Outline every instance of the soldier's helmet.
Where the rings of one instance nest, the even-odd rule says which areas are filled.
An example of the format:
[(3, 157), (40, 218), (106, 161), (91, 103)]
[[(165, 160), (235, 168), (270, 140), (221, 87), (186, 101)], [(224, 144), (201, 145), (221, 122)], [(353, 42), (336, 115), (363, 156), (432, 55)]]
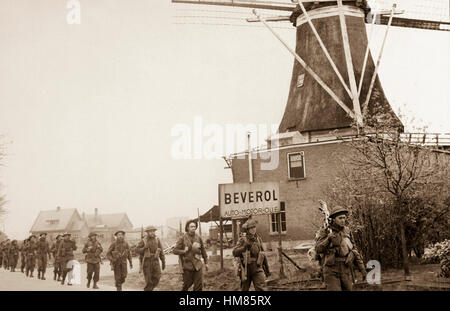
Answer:
[(349, 210), (347, 208), (339, 206), (335, 206), (330, 213), (330, 218), (334, 218), (340, 215), (344, 214), (348, 214), (349, 212)]
[(64, 232), (66, 233), (63, 233), (62, 237), (69, 236), (70, 236), (72, 235), (68, 232)]
[(34, 238), (32, 237), (36, 238), (36, 235), (32, 234), (33, 235), (29, 235), (31, 236), (27, 239), (30, 240), (32, 239), (30, 238)]
[(248, 230), (252, 228), (256, 227), (257, 221), (252, 219), (250, 219), (246, 221), (242, 226), (242, 227), (244, 230)]
[(123, 230), (119, 230), (115, 232), (114, 234), (116, 237), (119, 233), (123, 233), (121, 234), (125, 235), (125, 232)]
[(47, 236), (47, 233), (43, 232), (45, 233), (42, 233), (38, 236), (40, 237)]
[(196, 229), (198, 228), (198, 224), (196, 220), (190, 220), (186, 222), (185, 227), (185, 232), (188, 232), (189, 225), (192, 223), (194, 223), (196, 225)]
[(57, 239), (63, 236), (60, 234), (58, 234), (55, 239)]
[(89, 233), (88, 237), (90, 238), (94, 236), (97, 236), (97, 234), (98, 233), (93, 232)]
[(152, 231), (157, 231), (157, 228), (155, 226), (149, 225), (151, 226), (147, 226), (145, 229), (145, 232)]

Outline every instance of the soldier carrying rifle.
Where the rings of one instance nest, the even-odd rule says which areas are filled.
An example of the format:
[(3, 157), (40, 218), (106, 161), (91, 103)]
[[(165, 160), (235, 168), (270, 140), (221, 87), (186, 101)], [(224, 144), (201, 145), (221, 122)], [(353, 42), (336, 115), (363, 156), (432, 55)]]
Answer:
[[(156, 237), (155, 233), (157, 228), (153, 226), (148, 226), (145, 231), (147, 234), (147, 236), (141, 240), (137, 246), (137, 252), (142, 256), (142, 260), (143, 270), (145, 278), (146, 284), (144, 290), (147, 291), (151, 291), (158, 285), (161, 275), (161, 269), (164, 270), (165, 268), (165, 257), (160, 240)], [(161, 260), (162, 268), (159, 264), (159, 260)]]
[(109, 248), (106, 254), (107, 257), (110, 261), (114, 274), (117, 291), (122, 291), (122, 284), (124, 283), (127, 276), (127, 258), (131, 269), (133, 268), (132, 259), (130, 248), (128, 243), (124, 239), (125, 231), (119, 230), (114, 234), (116, 237), (116, 241), (113, 242)]
[(256, 232), (256, 220), (250, 219), (241, 227), (246, 231), (246, 235), (240, 238), (236, 246), (233, 250), (233, 256), (240, 258), (240, 265), (241, 291), (248, 291), (252, 282), (256, 291), (264, 291), (265, 277), (270, 275), (267, 259), (264, 253), (264, 249), (261, 238), (259, 236)]
[(101, 254), (103, 251), (101, 244), (97, 240), (97, 233), (91, 232), (88, 237), (88, 240), (84, 246), (82, 252), (86, 254), (85, 258), (87, 265), (87, 288), (89, 288), (92, 278), (94, 282), (93, 289), (98, 289), (97, 283), (99, 280), (100, 268), (101, 258)]
[[(319, 231), (315, 248), (316, 253), (321, 257), (320, 262), (322, 266), (324, 280), (327, 286), (327, 290), (334, 291), (347, 290), (351, 291), (355, 282), (355, 278), (354, 274), (353, 265), (356, 264), (364, 279), (367, 274), (361, 256), (355, 246), (353, 236), (350, 230), (346, 225), (347, 217), (349, 212), (345, 207), (336, 206), (329, 214), (331, 221), (327, 226)], [(320, 201), (322, 209), (328, 211), (325, 202)], [(328, 224), (328, 219), (325, 220)]]

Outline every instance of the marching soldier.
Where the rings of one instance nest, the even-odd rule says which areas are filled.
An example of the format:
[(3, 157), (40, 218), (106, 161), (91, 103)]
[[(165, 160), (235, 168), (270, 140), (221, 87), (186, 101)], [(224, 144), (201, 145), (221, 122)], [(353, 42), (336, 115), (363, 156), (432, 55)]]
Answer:
[(186, 222), (185, 231), (187, 232), (178, 240), (174, 249), (173, 253), (180, 256), (180, 260), (182, 264), (183, 272), (183, 285), (182, 290), (187, 291), (193, 284), (193, 291), (203, 291), (203, 270), (202, 272), (203, 265), (201, 260), (202, 256), (207, 270), (207, 256), (203, 241), (200, 236), (195, 233), (197, 226), (197, 222), (193, 220)]
[[(71, 234), (67, 232), (63, 234), (63, 240), (62, 240), (57, 253), (58, 257), (59, 257), (62, 270), (62, 274), (61, 285), (65, 285), (65, 279), (67, 275), (68, 272), (72, 270), (72, 268), (68, 268), (68, 264), (72, 259), (73, 261), (74, 257), (73, 250), (74, 252), (77, 248), (75, 240), (71, 240)], [(72, 285), (71, 280), (68, 280), (67, 286), (68, 285)]]
[[(145, 278), (146, 284), (144, 290), (147, 291), (151, 291), (158, 285), (161, 275), (161, 267), (163, 271), (165, 268), (165, 258), (160, 240), (156, 237), (155, 233), (157, 228), (153, 226), (148, 226), (146, 229), (147, 237), (138, 243), (137, 248), (137, 252), (142, 256), (143, 260), (143, 270)], [(161, 260), (162, 268), (159, 264), (159, 260)]]
[(250, 218), (242, 227), (245, 232), (246, 230), (246, 235), (241, 237), (233, 251), (233, 256), (240, 258), (240, 267), (241, 289), (243, 291), (248, 291), (252, 282), (255, 290), (256, 291), (264, 291), (265, 277), (271, 274), (270, 273), (261, 238), (259, 236), (256, 232), (256, 226), (257, 222)]
[(0, 267), (2, 266), (3, 262), (3, 250), (5, 242), (6, 241), (1, 241), (0, 244)]
[(92, 278), (94, 282), (93, 289), (98, 289), (97, 283), (99, 280), (100, 266), (101, 258), (101, 254), (103, 251), (101, 244), (97, 240), (97, 233), (91, 232), (88, 237), (89, 240), (87, 242), (84, 246), (82, 252), (86, 254), (85, 259), (87, 263), (87, 287), (89, 289)]
[(9, 250), (9, 259), (10, 271), (14, 273), (17, 265), (19, 254), (19, 247), (17, 243), (17, 240), (13, 240), (11, 244), (11, 246)]
[(61, 281), (62, 271), (61, 260), (59, 256), (58, 255), (58, 251), (59, 247), (62, 242), (62, 235), (58, 234), (56, 237), (56, 241), (52, 246), (50, 250), (53, 256), (54, 260), (54, 267), (53, 271), (54, 275), (54, 280), (59, 281)]
[(26, 276), (28, 276), (32, 278), (36, 263), (36, 256), (37, 248), (36, 237), (34, 234), (29, 237), (29, 241), (26, 246), (25, 248), (26, 258)]
[(39, 237), (39, 239), (37, 243), (37, 252), (38, 274), (38, 279), (46, 280), (45, 279), (45, 275), (47, 264), (47, 255), (49, 260), (50, 258), (51, 260), (51, 256), (49, 244), (46, 239), (47, 234), (45, 233), (41, 233)]
[(127, 258), (131, 269), (133, 268), (132, 259), (130, 248), (128, 244), (124, 239), (125, 231), (120, 230), (115, 233), (116, 239), (110, 246), (108, 250), (106, 255), (108, 259), (109, 259), (113, 269), (117, 291), (122, 291), (122, 284), (124, 283), (127, 276)]
[(324, 280), (327, 286), (327, 290), (334, 291), (347, 290), (351, 292), (354, 280), (353, 263), (356, 263), (358, 268), (365, 279), (366, 271), (361, 257), (356, 249), (353, 237), (349, 228), (346, 226), (347, 216), (349, 212), (346, 208), (336, 206), (330, 213), (331, 222), (327, 228), (322, 228), (319, 234), (315, 248), (316, 252), (323, 257), (323, 274)]
[(20, 248), (21, 267), (21, 271), (22, 273), (26, 272), (24, 271), (26, 267), (26, 257), (27, 259), (26, 252), (26, 248), (28, 244), (28, 238), (24, 240)]
[(4, 244), (3, 246), (2, 253), (3, 260), (2, 264), (4, 269), (7, 270), (9, 269), (9, 255), (10, 243), (10, 239), (7, 239)]

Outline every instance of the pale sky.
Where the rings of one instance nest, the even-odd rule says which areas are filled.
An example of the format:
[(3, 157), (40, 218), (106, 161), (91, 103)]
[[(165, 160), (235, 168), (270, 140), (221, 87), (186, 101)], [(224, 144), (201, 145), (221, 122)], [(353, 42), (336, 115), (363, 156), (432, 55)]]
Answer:
[[(293, 62), (293, 58), (268, 30), (262, 27), (245, 27), (175, 24), (179, 10), (194, 7), (171, 4), (168, 0), (81, 0), (81, 25), (67, 25), (67, 0), (0, 0), (0, 132), (8, 154), (0, 170), (1, 193), (6, 194), (8, 214), (3, 224), (7, 234), (14, 238), (24, 238), (40, 210), (57, 208), (77, 208), (80, 212), (93, 213), (94, 208), (99, 208), (100, 213), (127, 212), (134, 225), (163, 224), (168, 217), (181, 216), (195, 217), (198, 209), (204, 213), (217, 202), (217, 184), (232, 182), (231, 170), (224, 170), (224, 160), (176, 160), (171, 157), (171, 129), (181, 122), (193, 127), (194, 117), (200, 116), (204, 123), (221, 125), (237, 123), (279, 124), (287, 100)], [(450, 33), (399, 28), (391, 28), (380, 68), (380, 78), (388, 99), (396, 112), (400, 108), (417, 119), (416, 126), (428, 125), (430, 132), (450, 132), (449, 118), (450, 114)], [(377, 25), (371, 51), (377, 56), (384, 30), (384, 26)], [(282, 28), (276, 31), (294, 47), (295, 30)]]

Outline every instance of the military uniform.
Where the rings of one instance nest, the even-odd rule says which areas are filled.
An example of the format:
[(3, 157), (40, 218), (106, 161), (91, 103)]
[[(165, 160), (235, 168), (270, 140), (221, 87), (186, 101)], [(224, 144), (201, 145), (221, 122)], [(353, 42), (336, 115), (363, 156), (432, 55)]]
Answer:
[[(67, 267), (68, 262), (74, 259), (74, 256), (73, 251), (77, 249), (76, 243), (75, 241), (70, 239), (71, 240), (62, 240), (60, 245), (58, 249), (58, 255), (61, 263), (62, 271), (62, 277), (61, 284), (64, 285), (67, 274), (67, 273), (72, 269)], [(72, 285), (69, 279), (68, 285)], [(66, 233), (63, 236), (71, 235)]]
[[(245, 269), (245, 256), (247, 260), (247, 270), (240, 274), (241, 278), (241, 291), (248, 291), (252, 282), (256, 291), (263, 291), (265, 283), (265, 274), (270, 274), (268, 267), (267, 260), (264, 254), (264, 249), (261, 238), (256, 234), (252, 235), (248, 232), (245, 236), (241, 237), (233, 251), (233, 256), (238, 257), (241, 262), (241, 269)], [(247, 229), (247, 227), (256, 226), (256, 222), (253, 220), (248, 220), (242, 228)]]
[[(127, 276), (127, 258), (130, 264), (130, 267), (132, 267), (132, 260), (130, 248), (127, 242), (123, 240), (122, 241), (116, 240), (110, 246), (107, 252), (106, 256), (110, 261), (112, 265), (114, 272), (115, 282), (117, 290), (120, 291), (122, 290), (122, 284), (124, 283)], [(116, 234), (120, 232), (116, 232), (115, 236)], [(119, 231), (123, 233), (123, 231)]]
[[(143, 271), (145, 278), (146, 284), (144, 290), (147, 291), (151, 291), (158, 285), (161, 275), (161, 268), (159, 262), (161, 259), (163, 271), (165, 268), (165, 258), (164, 254), (160, 240), (156, 237), (147, 237), (144, 241), (140, 241), (137, 246), (137, 252), (142, 256), (143, 266)], [(150, 226), (146, 228), (146, 231), (156, 231), (155, 227)]]
[(28, 244), (28, 239), (25, 239), (22, 244), (20, 248), (20, 252), (21, 266), (21, 272), (23, 273), (26, 271), (24, 271), (26, 267), (26, 248)]
[(36, 262), (37, 243), (33, 241), (30, 240), (27, 244), (25, 249), (26, 257), (26, 276), (33, 277), (33, 273), (35, 268)]
[[(187, 291), (194, 284), (193, 291), (203, 291), (203, 273), (202, 269), (203, 265), (201, 258), (203, 257), (205, 264), (207, 264), (207, 256), (203, 241), (200, 236), (196, 234), (190, 235), (189, 233), (185, 233), (177, 242), (175, 247), (173, 253), (180, 256), (180, 260), (182, 264), (183, 274), (183, 285), (182, 290)], [(185, 250), (186, 246), (188, 248), (187, 253)]]
[[(316, 253), (321, 257), (321, 261), (324, 281), (327, 285), (327, 290), (334, 291), (346, 290), (351, 291), (353, 287), (353, 264), (356, 264), (363, 276), (367, 275), (365, 269), (361, 256), (356, 249), (353, 237), (349, 228), (345, 226), (340, 226), (332, 222), (327, 229), (320, 229), (315, 248)], [(339, 213), (349, 213), (346, 209), (338, 207), (330, 214), (330, 217)]]
[(52, 246), (50, 250), (51, 254), (52, 253), (54, 260), (54, 267), (53, 271), (54, 275), (54, 280), (61, 281), (62, 271), (61, 259), (58, 255), (58, 249), (62, 242), (62, 240), (58, 240), (58, 237), (62, 236), (58, 234), (56, 238), (57, 240)]
[(3, 245), (2, 254), (3, 260), (2, 264), (4, 269), (6, 270), (9, 269), (9, 255), (10, 243), (8, 238)]
[[(97, 241), (93, 242), (90, 238), (84, 246), (82, 252), (86, 254), (85, 259), (87, 263), (87, 279), (88, 281), (87, 286), (89, 289), (92, 278), (94, 282), (93, 288), (98, 289), (97, 283), (99, 280), (100, 266), (101, 258), (101, 254), (103, 251), (101, 244)], [(89, 236), (89, 238), (97, 234), (92, 233)]]
[(45, 275), (47, 264), (47, 255), (50, 259), (52, 257), (51, 256), (49, 244), (46, 239), (46, 234), (41, 234), (39, 239), (37, 243), (37, 254), (38, 274), (38, 278), (44, 280), (45, 280)]
[(2, 266), (3, 262), (3, 253), (4, 241), (1, 241), (0, 244), (0, 266)]
[(12, 241), (9, 251), (9, 264), (10, 270), (11, 272), (15, 272), (19, 256), (19, 247), (16, 240)]

